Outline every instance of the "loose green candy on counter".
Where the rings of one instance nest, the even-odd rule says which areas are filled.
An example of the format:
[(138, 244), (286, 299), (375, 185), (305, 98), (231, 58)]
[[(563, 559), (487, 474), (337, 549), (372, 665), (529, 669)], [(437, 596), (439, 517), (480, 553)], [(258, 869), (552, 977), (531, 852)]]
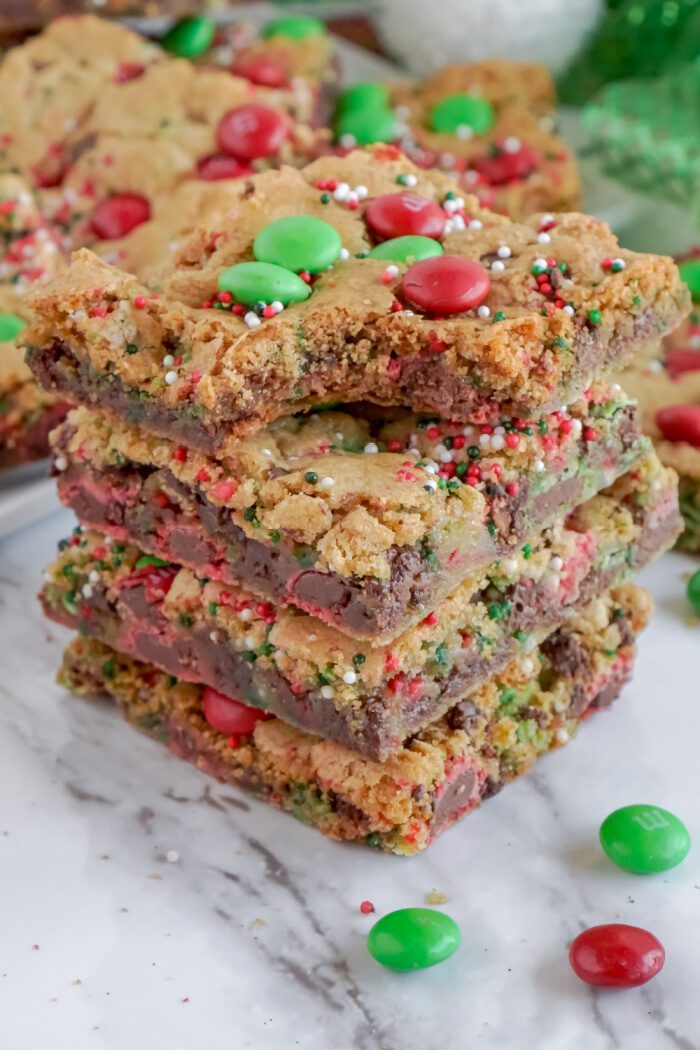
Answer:
[(679, 264), (679, 271), (682, 279), (688, 287), (694, 302), (700, 302), (700, 258), (693, 258)]
[(366, 81), (353, 84), (341, 93), (337, 105), (337, 113), (353, 112), (367, 108), (388, 108), (388, 92), (386, 86), (380, 82), (372, 81)]
[(456, 952), (460, 945), (461, 935), (459, 928), (452, 918), (442, 912), (424, 908), (406, 908), (394, 911), (382, 917), (370, 930), (367, 940), (368, 951), (377, 962), (390, 969), (404, 971), (428, 968), (444, 961)]
[(190, 16), (182, 19), (175, 24), (161, 40), (162, 47), (170, 53), (183, 58), (194, 58), (206, 52), (211, 45), (215, 32), (215, 24), (212, 19), (205, 16)]
[(283, 17), (270, 22), (262, 28), (261, 36), (266, 39), (274, 37), (284, 37), (291, 40), (303, 40), (311, 37), (324, 35), (326, 31), (325, 24), (320, 20), (312, 16), (300, 16)]
[(335, 228), (321, 219), (311, 216), (291, 216), (273, 221), (263, 228), (254, 240), (253, 251), (256, 259), (262, 262), (275, 264), (291, 271), (307, 271), (311, 273), (318, 273), (330, 266), (338, 259), (342, 246), (341, 237)]
[(303, 301), (311, 295), (311, 289), (299, 276), (284, 267), (264, 262), (246, 262), (236, 264), (222, 271), (218, 279), (218, 286), (221, 291), (229, 291), (237, 302), (250, 306), (258, 302), (270, 303), (276, 301), (286, 304)]
[(384, 106), (364, 106), (340, 114), (335, 124), (336, 139), (341, 139), (345, 135), (351, 136), (357, 145), (370, 145), (374, 143), (391, 142), (396, 138), (397, 132), (395, 116), (391, 110)]
[(681, 863), (690, 849), (690, 835), (684, 824), (672, 813), (659, 807), (638, 804), (623, 807), (610, 814), (602, 823), (599, 834), (602, 847), (610, 859), (620, 867), (636, 873), (645, 874), (665, 871)]
[(695, 613), (700, 617), (700, 570), (698, 570), (689, 578), (687, 585), (687, 598)]
[(0, 342), (12, 341), (25, 326), (26, 328), (26, 322), (20, 317), (16, 315), (5, 313), (0, 314)]
[(467, 127), (475, 134), (483, 133), (489, 130), (494, 122), (494, 113), (493, 108), (489, 101), (483, 97), (464, 93), (451, 95), (443, 99), (434, 106), (430, 115), (430, 127), (434, 132), (457, 133), (461, 127)]
[(382, 242), (370, 250), (369, 256), (375, 258), (396, 262), (417, 261), (443, 254), (443, 248), (439, 241), (429, 237), (418, 235), (405, 235)]

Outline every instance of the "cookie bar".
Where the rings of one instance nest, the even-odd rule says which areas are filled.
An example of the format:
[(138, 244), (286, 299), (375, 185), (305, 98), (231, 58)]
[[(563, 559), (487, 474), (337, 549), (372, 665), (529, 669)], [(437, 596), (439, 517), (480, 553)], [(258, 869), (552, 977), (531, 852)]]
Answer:
[[(302, 172), (288, 168), (252, 177), (240, 186), (240, 203), (211, 230), (199, 230), (180, 250), (159, 294), (84, 250), (76, 254), (69, 272), (32, 303), (40, 319), (28, 335), (30, 365), (44, 385), (80, 402), (96, 402), (148, 430), (213, 454), (232, 436), (244, 434), (311, 402), (335, 400), (400, 404), (462, 422), (496, 423), (506, 417), (536, 418), (571, 402), (604, 370), (622, 362), (652, 339), (676, 326), (688, 310), (689, 296), (671, 259), (622, 251), (606, 225), (580, 214), (561, 215), (545, 232), (538, 216), (521, 225), (482, 209), (473, 198), (461, 199), (441, 175), (421, 172), (389, 148), (316, 161)], [(290, 244), (274, 221), (284, 218), (312, 220), (313, 235)], [(289, 259), (289, 268), (265, 259)], [(430, 255), (412, 263), (415, 250)]]
[(379, 141), (395, 142), (419, 167), (442, 169), (452, 174), (487, 207), (521, 220), (536, 211), (553, 212), (580, 208), (581, 187), (574, 155), (554, 130), (555, 90), (548, 72), (540, 65), (499, 60), (446, 66), (422, 81), (389, 85), (366, 83), (349, 87), (339, 99), (334, 124), (336, 140), (341, 146)]
[(420, 622), (388, 645), (371, 648), (294, 609), (261, 602), (247, 591), (194, 575), (192, 571), (142, 553), (130, 544), (108, 544), (100, 533), (77, 530), (49, 570), (42, 595), (45, 612), (51, 618), (180, 677), (209, 686), (271, 712), (296, 725), (381, 760), (401, 747), (402, 743), (496, 673), (519, 651), (527, 651), (581, 605), (617, 581), (630, 568), (642, 565), (674, 541), (679, 529), (674, 477), (652, 458), (605, 494), (578, 508), (570, 518), (512, 556), (470, 576)]
[(677, 544), (679, 548), (693, 553), (700, 552), (700, 260), (695, 256), (680, 262), (680, 272), (693, 292), (694, 306), (686, 322), (659, 344), (654, 354), (638, 357), (622, 376), (625, 387), (639, 402), (642, 424), (646, 433), (652, 438), (660, 459), (678, 473), (680, 502), (685, 528)]
[(250, 438), (231, 442), (219, 461), (143, 432), (101, 411), (77, 408), (53, 438), (60, 499), (75, 510), (79, 519), (120, 541), (129, 539), (148, 553), (187, 565), (201, 575), (244, 586), (263, 598), (291, 603), (357, 638), (385, 642), (418, 620), (466, 576), (509, 553), (629, 470), (649, 444), (640, 434), (634, 406), (618, 388), (599, 384), (589, 391), (589, 398), (532, 423), (463, 427), (433, 419), (371, 410), (371, 418), (334, 411), (282, 418)]
[(49, 454), (48, 433), (66, 414), (69, 405), (40, 387), (24, 361), (24, 352), (16, 342), (30, 314), (23, 299), (31, 285), (44, 282), (59, 273), (66, 263), (67, 247), (62, 231), (45, 221), (35, 197), (23, 179), (16, 175), (0, 175), (0, 470), (44, 458)]
[(651, 604), (645, 592), (627, 584), (598, 599), (526, 655), (515, 657), (503, 671), (451, 708), (442, 719), (423, 730), (383, 764), (363, 758), (339, 744), (314, 737), (275, 718), (266, 718), (209, 690), (171, 678), (152, 666), (134, 661), (92, 639), (77, 638), (67, 650), (58, 681), (82, 696), (104, 695), (116, 701), (128, 721), (220, 781), (241, 787), (336, 839), (355, 841), (404, 856), (422, 851), (437, 835), (517, 776), (528, 771), (539, 756), (569, 740), (582, 720), (610, 704), (632, 672), (635, 636), (645, 625)]

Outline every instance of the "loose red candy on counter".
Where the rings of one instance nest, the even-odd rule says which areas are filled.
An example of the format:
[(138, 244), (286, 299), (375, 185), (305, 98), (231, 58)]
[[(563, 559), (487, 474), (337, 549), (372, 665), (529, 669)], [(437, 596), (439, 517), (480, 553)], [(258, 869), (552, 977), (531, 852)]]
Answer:
[(365, 219), (372, 233), (382, 240), (410, 235), (416, 235), (439, 239), (443, 233), (446, 217), (441, 207), (435, 202), (418, 194), (407, 192), (399, 192), (380, 196), (370, 200), (365, 212)]
[(569, 952), (570, 963), (577, 976), (586, 983), (601, 987), (630, 988), (645, 984), (660, 972), (665, 962), (665, 950), (655, 936), (642, 928), (624, 924), (608, 924), (591, 927), (579, 934), (571, 944)]
[(402, 284), (403, 294), (410, 303), (434, 314), (454, 314), (473, 309), (483, 302), (490, 288), (490, 279), (486, 270), (478, 263), (460, 256), (443, 255), (422, 260), (412, 265), (404, 275)]
[(94, 232), (100, 239), (107, 240), (117, 239), (125, 236), (135, 228), (150, 219), (151, 210), (149, 201), (141, 195), (132, 193), (122, 193), (107, 198), (99, 203), (94, 209), (91, 216), (91, 226)]
[(248, 706), (225, 695), (210, 687), (205, 687), (203, 695), (203, 711), (205, 719), (211, 727), (225, 735), (232, 735), (239, 734), (244, 735), (252, 733), (258, 721), (267, 719), (271, 716), (263, 710)]
[(475, 158), (472, 162), (473, 166), (488, 183), (494, 186), (504, 185), (509, 182), (524, 179), (540, 164), (540, 156), (537, 151), (526, 145), (521, 145), (519, 149), (513, 151), (503, 150), (496, 153)]
[(288, 86), (289, 81), (286, 71), (268, 56), (262, 55), (240, 55), (233, 63), (230, 70), (232, 74), (246, 79), (257, 85), (272, 88), (282, 88)]
[(678, 348), (667, 351), (665, 356), (664, 363), (667, 372), (673, 380), (682, 375), (691, 372), (700, 370), (700, 351), (687, 348)]
[(655, 421), (663, 437), (670, 442), (685, 442), (695, 447), (700, 447), (700, 405), (690, 404), (678, 404), (666, 406), (658, 410), (655, 417)]
[(252, 103), (229, 110), (222, 116), (217, 129), (217, 142), (221, 150), (241, 160), (246, 161), (273, 155), (278, 152), (288, 137), (288, 124), (282, 114), (268, 106)]
[(240, 162), (234, 157), (224, 154), (213, 154), (199, 161), (197, 165), (197, 174), (199, 178), (209, 181), (216, 181), (225, 179), (242, 177), (251, 173), (250, 167)]

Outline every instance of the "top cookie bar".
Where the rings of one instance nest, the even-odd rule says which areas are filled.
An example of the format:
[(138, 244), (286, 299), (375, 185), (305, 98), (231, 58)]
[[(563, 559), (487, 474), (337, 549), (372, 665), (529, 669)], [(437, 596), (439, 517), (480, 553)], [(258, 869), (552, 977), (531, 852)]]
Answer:
[(462, 198), (449, 178), (417, 169), (393, 148), (380, 147), (341, 158), (322, 158), (301, 171), (286, 168), (242, 181), (237, 204), (211, 229), (196, 231), (180, 249), (158, 293), (85, 251), (77, 254), (69, 271), (32, 300), (40, 321), (28, 332), (29, 363), (42, 382), (80, 402), (97, 402), (152, 431), (214, 455), (230, 435), (243, 435), (276, 418), (319, 401), (370, 401), (386, 405), (403, 405), (458, 421), (487, 423), (509, 417), (532, 418), (570, 403), (603, 371), (628, 359), (644, 344), (676, 326), (689, 308), (689, 296), (671, 259), (621, 250), (606, 224), (576, 213), (516, 223), (482, 209), (474, 198)]

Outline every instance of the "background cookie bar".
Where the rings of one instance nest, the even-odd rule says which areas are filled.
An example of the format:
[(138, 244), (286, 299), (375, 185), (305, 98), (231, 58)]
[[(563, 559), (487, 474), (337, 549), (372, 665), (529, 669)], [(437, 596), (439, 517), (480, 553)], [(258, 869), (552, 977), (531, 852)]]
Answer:
[(391, 85), (368, 83), (350, 86), (339, 98), (334, 124), (336, 142), (341, 146), (368, 144), (375, 141), (395, 142), (418, 166), (441, 168), (460, 180), (468, 191), (477, 195), (483, 205), (520, 220), (535, 211), (568, 211), (580, 206), (581, 190), (575, 159), (563, 140), (554, 133), (554, 87), (545, 68), (525, 63), (490, 60), (479, 63), (447, 66), (421, 82)]
[(41, 597), (48, 616), (137, 658), (153, 662), (169, 673), (204, 684), (276, 714), (291, 723), (381, 760), (399, 748), (405, 739), (445, 713), (448, 708), (502, 669), (511, 657), (531, 646), (570, 616), (571, 611), (615, 583), (632, 566), (640, 566), (671, 544), (679, 531), (674, 477), (654, 462), (576, 511), (571, 518), (506, 559), (468, 577), (418, 624), (387, 645), (371, 648), (292, 608), (278, 608), (246, 592), (144, 554), (130, 544), (108, 544), (100, 533), (75, 531), (49, 572)]
[(211, 776), (248, 790), (336, 839), (356, 841), (404, 856), (423, 850), (438, 834), (531, 767), (540, 754), (569, 740), (581, 721), (612, 702), (631, 673), (634, 656), (634, 638), (647, 622), (650, 603), (644, 591), (628, 584), (600, 598), (526, 655), (513, 660), (495, 679), (482, 686), (380, 765), (336, 743), (322, 740), (207, 689), (171, 678), (151, 665), (140, 663), (91, 639), (77, 638), (66, 651), (59, 681), (80, 696), (108, 696), (118, 703), (126, 719)]
[(677, 545), (682, 549), (692, 552), (700, 552), (700, 306), (700, 260), (695, 256), (680, 262), (680, 274), (692, 291), (694, 306), (686, 322), (659, 344), (655, 353), (640, 356), (622, 375), (621, 379), (632, 396), (639, 401), (643, 429), (652, 438), (660, 459), (679, 474), (680, 505), (686, 527)]
[(623, 361), (679, 322), (688, 308), (688, 294), (671, 259), (621, 251), (606, 225), (578, 214), (561, 215), (543, 230), (539, 216), (519, 225), (482, 209), (473, 198), (462, 199), (441, 175), (418, 172), (393, 150), (380, 149), (342, 159), (326, 158), (298, 171), (268, 172), (244, 181), (238, 205), (212, 229), (198, 231), (180, 250), (159, 294), (86, 252), (77, 255), (68, 275), (33, 303), (40, 320), (29, 334), (31, 368), (45, 385), (85, 402), (97, 401), (148, 429), (207, 452), (222, 448), (232, 434), (242, 434), (316, 400), (361, 400), (404, 405), (459, 421), (495, 423), (505, 417), (533, 418), (572, 402), (601, 371)]
[(393, 418), (374, 410), (369, 419), (336, 411), (281, 419), (247, 440), (232, 442), (218, 461), (164, 439), (155, 438), (104, 413), (78, 408), (54, 438), (59, 494), (85, 524), (138, 544), (147, 552), (188, 565), (202, 575), (244, 585), (262, 597), (289, 602), (356, 637), (387, 640), (423, 616), (466, 575), (511, 552), (632, 467), (646, 446), (635, 418), (634, 406), (621, 392), (601, 385), (568, 410), (528, 423), (464, 427), (402, 413)]

